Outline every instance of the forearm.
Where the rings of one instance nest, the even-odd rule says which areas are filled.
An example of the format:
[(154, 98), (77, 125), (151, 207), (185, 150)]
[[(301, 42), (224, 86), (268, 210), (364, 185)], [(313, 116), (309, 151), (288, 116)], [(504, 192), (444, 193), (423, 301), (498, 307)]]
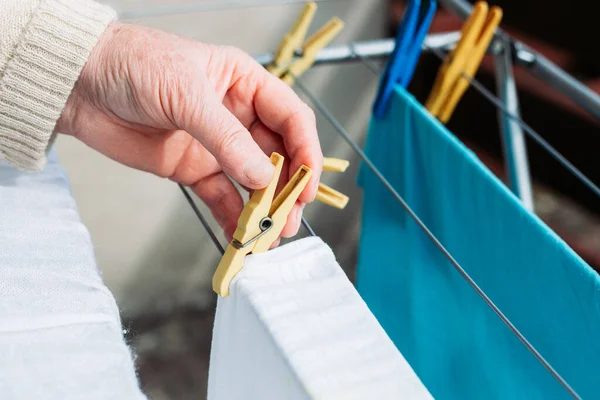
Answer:
[(84, 0), (0, 0), (1, 9), (6, 18), (0, 19), (0, 156), (20, 168), (31, 170), (41, 170), (45, 164), (47, 150), (52, 139), (57, 121), (92, 49), (107, 26), (116, 16), (113, 10), (92, 1)]

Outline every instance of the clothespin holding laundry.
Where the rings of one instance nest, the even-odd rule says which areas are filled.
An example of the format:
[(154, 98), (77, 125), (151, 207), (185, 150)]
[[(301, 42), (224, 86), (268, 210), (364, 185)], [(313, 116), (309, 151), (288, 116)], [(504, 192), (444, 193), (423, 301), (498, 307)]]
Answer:
[[(333, 18), (305, 42), (304, 41), (311, 23), (314, 17), (317, 7), (316, 2), (307, 2), (299, 18), (293, 28), (284, 38), (275, 54), (273, 63), (267, 67), (268, 71), (280, 78), (287, 84), (291, 86), (297, 78), (312, 66), (315, 62), (317, 53), (331, 42), (343, 28), (344, 24), (338, 17)], [(301, 48), (302, 50), (301, 55), (296, 57), (296, 51)]]
[(436, 117), (444, 124), (449, 120), (459, 101), (467, 89), (479, 66), (494, 36), (495, 31), (502, 18), (502, 10), (498, 7), (489, 8), (486, 2), (480, 1), (474, 5), (472, 13), (466, 21), (461, 31), (461, 37), (455, 48), (445, 59), (439, 71), (431, 93), (425, 105), (432, 115)]
[(385, 114), (391, 96), (395, 86), (399, 85), (404, 88), (407, 88), (413, 76), (420, 55), (422, 51), (422, 45), (431, 24), (438, 3), (434, 0), (413, 0), (409, 0), (405, 13), (397, 32), (394, 50), (390, 56), (384, 73), (374, 105), (374, 114), (376, 118), (381, 119)]
[(254, 192), (242, 212), (232, 241), (228, 246), (221, 260), (213, 277), (213, 290), (221, 296), (228, 296), (230, 283), (243, 267), (245, 256), (251, 253), (257, 254), (266, 252), (279, 237), (287, 221), (289, 213), (308, 183), (312, 173), (311, 169), (305, 166), (300, 167), (276, 197), (275, 193), (284, 162), (284, 157), (277, 153), (272, 153), (271, 160), (275, 167), (275, 174), (269, 185), (265, 188)]

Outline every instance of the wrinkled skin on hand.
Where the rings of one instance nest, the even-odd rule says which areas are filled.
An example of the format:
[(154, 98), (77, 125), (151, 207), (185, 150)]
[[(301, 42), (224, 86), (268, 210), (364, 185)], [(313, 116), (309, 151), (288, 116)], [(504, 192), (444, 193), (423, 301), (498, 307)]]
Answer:
[(73, 135), (94, 149), (123, 164), (167, 178), (190, 187), (208, 206), (230, 240), (243, 206), (241, 197), (230, 179), (251, 190), (265, 187), (272, 179), (273, 169), (268, 156), (275, 150), (286, 158), (281, 186), (302, 163), (313, 169), (311, 181), (290, 214), (281, 236), (290, 237), (298, 232), (303, 206), (315, 198), (322, 167), (322, 155), (317, 133), (314, 113), (289, 87), (271, 75), (248, 55), (235, 48), (209, 45), (157, 30), (114, 22), (101, 37), (82, 72), (56, 128), (58, 132)]

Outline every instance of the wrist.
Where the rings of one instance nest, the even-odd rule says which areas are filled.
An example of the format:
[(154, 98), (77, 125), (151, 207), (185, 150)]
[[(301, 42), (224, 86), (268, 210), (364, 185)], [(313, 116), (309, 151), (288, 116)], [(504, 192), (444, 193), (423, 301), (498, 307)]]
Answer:
[(71, 0), (42, 0), (25, 25), (0, 78), (0, 98), (12, 106), (3, 108), (3, 112), (0, 118), (0, 152), (2, 157), (18, 167), (29, 170), (39, 170), (43, 168), (56, 125), (91, 50), (106, 27), (117, 16), (113, 10), (93, 1)]
[(123, 24), (119, 22), (111, 22), (98, 39), (83, 67), (63, 110), (56, 124), (54, 132), (74, 136), (81, 130), (81, 119), (83, 108), (91, 105), (94, 106), (98, 105), (98, 89), (102, 90), (101, 76), (106, 73), (105, 68), (102, 67), (107, 56), (107, 52), (115, 35), (122, 28)]

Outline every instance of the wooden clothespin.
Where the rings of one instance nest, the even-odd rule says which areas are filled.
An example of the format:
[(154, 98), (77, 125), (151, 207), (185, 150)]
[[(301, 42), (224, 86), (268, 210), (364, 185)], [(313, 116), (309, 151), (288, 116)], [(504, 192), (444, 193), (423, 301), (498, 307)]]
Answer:
[(300, 167), (276, 197), (274, 197), (285, 158), (276, 152), (271, 155), (271, 160), (275, 167), (275, 174), (269, 185), (265, 188), (254, 192), (242, 212), (232, 241), (228, 246), (221, 260), (213, 277), (213, 290), (221, 296), (228, 296), (230, 283), (237, 273), (242, 269), (245, 256), (251, 253), (257, 254), (266, 252), (279, 237), (287, 221), (288, 215), (302, 192), (308, 183), (312, 173), (311, 169), (305, 166)]
[(487, 2), (480, 1), (474, 5), (472, 12), (461, 30), (461, 38), (454, 49), (446, 58), (439, 71), (431, 93), (425, 105), (428, 110), (444, 124), (449, 120), (459, 101), (469, 86), (469, 80), (473, 78), (494, 36), (495, 31), (502, 18), (502, 10), (498, 7), (493, 7), (489, 10)]
[[(314, 17), (317, 7), (316, 2), (308, 2), (305, 6), (299, 18), (293, 28), (284, 38), (275, 54), (273, 63), (267, 67), (268, 71), (281, 79), (287, 84), (291, 86), (297, 78), (312, 66), (315, 62), (317, 53), (331, 42), (343, 28), (344, 24), (338, 17), (333, 18), (302, 45), (308, 32), (308, 29)], [(302, 51), (301, 56), (296, 57), (296, 51), (302, 46)]]
[[(340, 209), (345, 208), (349, 201), (349, 197), (332, 188), (320, 182), (318, 189), (316, 199), (330, 206)], [(325, 157), (324, 159), (323, 170), (331, 172), (345, 172), (350, 163), (346, 160)]]
[(379, 119), (382, 119), (387, 109), (387, 105), (396, 85), (407, 88), (413, 76), (420, 55), (422, 51), (422, 45), (433, 18), (437, 5), (436, 0), (424, 0), (423, 4), (418, 0), (409, 0), (405, 13), (397, 32), (394, 50), (388, 60), (384, 74), (382, 78), (374, 105), (374, 116)]

